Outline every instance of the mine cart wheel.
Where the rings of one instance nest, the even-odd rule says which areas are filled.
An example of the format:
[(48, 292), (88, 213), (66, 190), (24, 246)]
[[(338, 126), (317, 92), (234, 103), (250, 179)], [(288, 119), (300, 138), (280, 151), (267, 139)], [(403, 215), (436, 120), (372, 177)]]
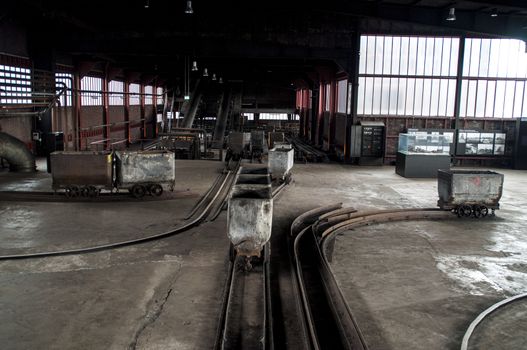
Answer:
[(132, 195), (136, 198), (139, 199), (143, 197), (146, 193), (146, 188), (142, 185), (134, 185), (131, 190)]
[(290, 184), (292, 180), (292, 176), (290, 173), (285, 176), (285, 181), (286, 185)]
[(485, 206), (480, 206), (481, 212), (481, 217), (486, 217), (488, 215), (489, 211), (487, 207)]
[(95, 186), (89, 186), (88, 189), (88, 195), (90, 198), (94, 198), (99, 196), (100, 192)]
[(66, 188), (66, 193), (67, 197), (72, 198), (78, 197), (80, 193), (80, 191), (78, 187), (76, 186), (71, 186)]
[(67, 198), (71, 198), (72, 196), (71, 186), (70, 188), (69, 186), (65, 188), (65, 195)]
[(463, 216), (468, 217), (472, 215), (472, 210), (471, 206), (467, 205), (462, 205), (458, 207), (458, 217), (462, 217)]
[(157, 196), (161, 196), (163, 192), (163, 188), (161, 185), (157, 184), (153, 184), (149, 186), (149, 190), (152, 195)]
[(472, 208), (473, 216), (476, 218), (478, 218), (482, 217), (482, 211), (481, 206), (477, 205), (474, 205)]
[(80, 188), (80, 195), (83, 197), (88, 197), (89, 195), (89, 187), (85, 186), (85, 187)]

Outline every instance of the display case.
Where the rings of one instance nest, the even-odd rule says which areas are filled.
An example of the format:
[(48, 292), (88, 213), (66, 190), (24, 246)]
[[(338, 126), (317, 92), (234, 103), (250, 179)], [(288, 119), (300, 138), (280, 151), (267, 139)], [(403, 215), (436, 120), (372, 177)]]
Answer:
[(432, 178), (437, 176), (437, 170), (442, 169), (450, 169), (450, 152), (453, 139), (453, 134), (444, 135), (437, 132), (418, 131), (399, 135), (399, 141), (398, 150), (396, 158), (396, 173), (404, 177), (419, 178)]

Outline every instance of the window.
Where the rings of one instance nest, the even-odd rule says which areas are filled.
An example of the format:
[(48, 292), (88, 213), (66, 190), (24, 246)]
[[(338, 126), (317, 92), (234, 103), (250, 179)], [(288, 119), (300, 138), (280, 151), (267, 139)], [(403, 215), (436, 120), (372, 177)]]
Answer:
[(164, 91), (162, 87), (157, 87), (156, 91), (157, 97), (157, 104), (160, 105), (164, 104)]
[(81, 79), (81, 105), (86, 106), (102, 106), (102, 79), (100, 78), (87, 76)]
[(299, 114), (293, 114), (291, 120), (298, 121), (300, 120), (300, 118)]
[(252, 113), (242, 113), (242, 116), (246, 118), (248, 122), (249, 121), (253, 121), (254, 119), (254, 114)]
[(172, 112), (168, 111), (167, 112), (167, 119), (183, 119), (183, 116), (181, 116), (179, 111)]
[(140, 95), (140, 86), (141, 85), (132, 83), (132, 84), (129, 85), (129, 94), (130, 92), (129, 99), (129, 105), (140, 105), (140, 100), (141, 102)]
[(525, 53), (525, 43), (519, 40), (507, 39), (466, 39), (464, 57), (463, 76), (461, 94), (460, 117), (479, 117), (516, 118), (527, 115), (527, 53)]
[(259, 115), (259, 119), (262, 120), (288, 120), (288, 114), (284, 113), (260, 113)]
[(31, 89), (31, 73), (30, 69), (6, 65), (0, 65), (0, 103), (5, 104), (28, 104), (32, 103), (31, 96), (32, 96)]
[(60, 106), (72, 106), (72, 83), (73, 75), (69, 73), (55, 73), (55, 79), (56, 89), (57, 93), (61, 92), (65, 87), (66, 89), (61, 95), (59, 99)]
[(459, 38), (435, 37), (370, 36), (362, 36), (360, 45), (359, 80), (357, 108), (358, 115), (400, 115), (423, 116), (454, 116), (455, 83), (459, 45)]
[(337, 84), (337, 113), (346, 113), (347, 97), (347, 88), (348, 90), (347, 80), (339, 80)]
[(145, 99), (145, 105), (152, 105), (153, 103), (153, 87), (151, 86), (146, 86), (144, 87)]
[(125, 82), (112, 80), (109, 84), (108, 91), (109, 89), (109, 105), (120, 106), (124, 105), (124, 83)]

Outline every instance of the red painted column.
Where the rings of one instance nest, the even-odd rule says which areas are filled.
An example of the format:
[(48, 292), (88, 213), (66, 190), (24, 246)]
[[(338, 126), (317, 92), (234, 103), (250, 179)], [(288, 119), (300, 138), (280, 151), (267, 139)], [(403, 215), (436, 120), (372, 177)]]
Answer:
[(109, 149), (110, 144), (112, 140), (108, 140), (111, 138), (111, 131), (109, 123), (109, 107), (108, 109), (109, 103), (109, 84), (107, 72), (102, 80), (102, 105), (103, 103), (102, 114), (103, 134), (103, 138), (105, 139), (104, 146), (105, 149)]
[(131, 142), (131, 135), (130, 114), (130, 104), (129, 85), (129, 81), (125, 79), (124, 84), (124, 121), (126, 122), (125, 127), (125, 137), (127, 140), (127, 146), (129, 146)]
[(142, 82), (140, 85), (140, 111), (142, 122), (143, 131), (142, 134), (142, 139), (146, 139), (147, 132), (146, 127), (145, 107), (145, 97), (144, 93), (145, 93), (144, 85)]

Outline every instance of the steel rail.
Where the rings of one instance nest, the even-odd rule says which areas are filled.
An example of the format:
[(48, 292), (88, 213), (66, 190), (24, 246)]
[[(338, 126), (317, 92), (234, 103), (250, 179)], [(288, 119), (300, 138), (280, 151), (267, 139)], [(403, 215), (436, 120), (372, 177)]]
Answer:
[(237, 166), (232, 171), (234, 175), (232, 177), (226, 191), (224, 196), (222, 196), (223, 199), (219, 203), (214, 210), (212, 215), (211, 215), (207, 218), (207, 222), (210, 222), (215, 221), (218, 216), (219, 216), (221, 212), (225, 207), (227, 203), (228, 199), (230, 195), (230, 190), (234, 184), (236, 180), (236, 175), (240, 166), (241, 162), (238, 162)]
[[(319, 208), (310, 211), (298, 217), (291, 226), (291, 235), (294, 239), (292, 250), (294, 258), (296, 281), (302, 302), (303, 315), (309, 332), (311, 349), (339, 348), (348, 349), (368, 349), (365, 340), (346, 300), (337, 282), (327, 256), (329, 242), (333, 242), (336, 235), (350, 229), (367, 225), (403, 220), (446, 219), (451, 217), (450, 213), (434, 208), (424, 208), (377, 210), (358, 213), (352, 208), (341, 208), (341, 203), (331, 207)], [(322, 289), (325, 296), (316, 295), (315, 289)], [(320, 308), (321, 303), (326, 306), (325, 310)], [(327, 336), (332, 332), (332, 336)]]
[(212, 185), (209, 188), (201, 197), (184, 219), (185, 220), (186, 220), (190, 219), (206, 200), (210, 194), (217, 185), (225, 175), (225, 172), (222, 172), (215, 180)]
[(183, 232), (191, 228), (200, 224), (206, 216), (212, 206), (222, 191), (232, 171), (228, 171), (217, 191), (208, 204), (196, 218), (185, 224), (172, 230), (157, 234), (152, 235), (145, 237), (107, 244), (83, 248), (79, 248), (60, 251), (41, 252), (33, 253), (6, 255), (0, 256), (0, 261), (7, 260), (13, 260), (59, 256), (89, 253), (118, 248), (144, 243), (169, 237)]
[(248, 271), (243, 268), (246, 257), (238, 255), (232, 263), (231, 261), (224, 292), (222, 306), (214, 348), (218, 350), (247, 349), (253, 349), (272, 350), (274, 347), (272, 329), (271, 300), (269, 262), (270, 253), (269, 242), (264, 248), (263, 262)]
[(468, 350), (469, 342), (472, 335), (477, 326), (489, 315), (493, 313), (500, 308), (520, 299), (527, 298), (527, 293), (523, 293), (518, 295), (513, 296), (496, 303), (485, 310), (481, 313), (472, 321), (463, 337), (461, 346), (460, 350)]
[(293, 248), (289, 250), (289, 257), (291, 270), (291, 274), (293, 281), (293, 285), (294, 295), (299, 297), (295, 298), (297, 309), (300, 316), (302, 332), (303, 332), (304, 345), (306, 349), (319, 349), (315, 334), (314, 324), (312, 320), (312, 316), (307, 307), (307, 296), (305, 295), (305, 291), (302, 287), (301, 277), (299, 273), (299, 267), (295, 258), (294, 243), (290, 244), (292, 239), (296, 244), (298, 235), (305, 231), (316, 221), (319, 216), (331, 211), (336, 210), (342, 207), (342, 203), (313, 209), (297, 217), (291, 225), (290, 231), (290, 235), (288, 238), (289, 246)]

